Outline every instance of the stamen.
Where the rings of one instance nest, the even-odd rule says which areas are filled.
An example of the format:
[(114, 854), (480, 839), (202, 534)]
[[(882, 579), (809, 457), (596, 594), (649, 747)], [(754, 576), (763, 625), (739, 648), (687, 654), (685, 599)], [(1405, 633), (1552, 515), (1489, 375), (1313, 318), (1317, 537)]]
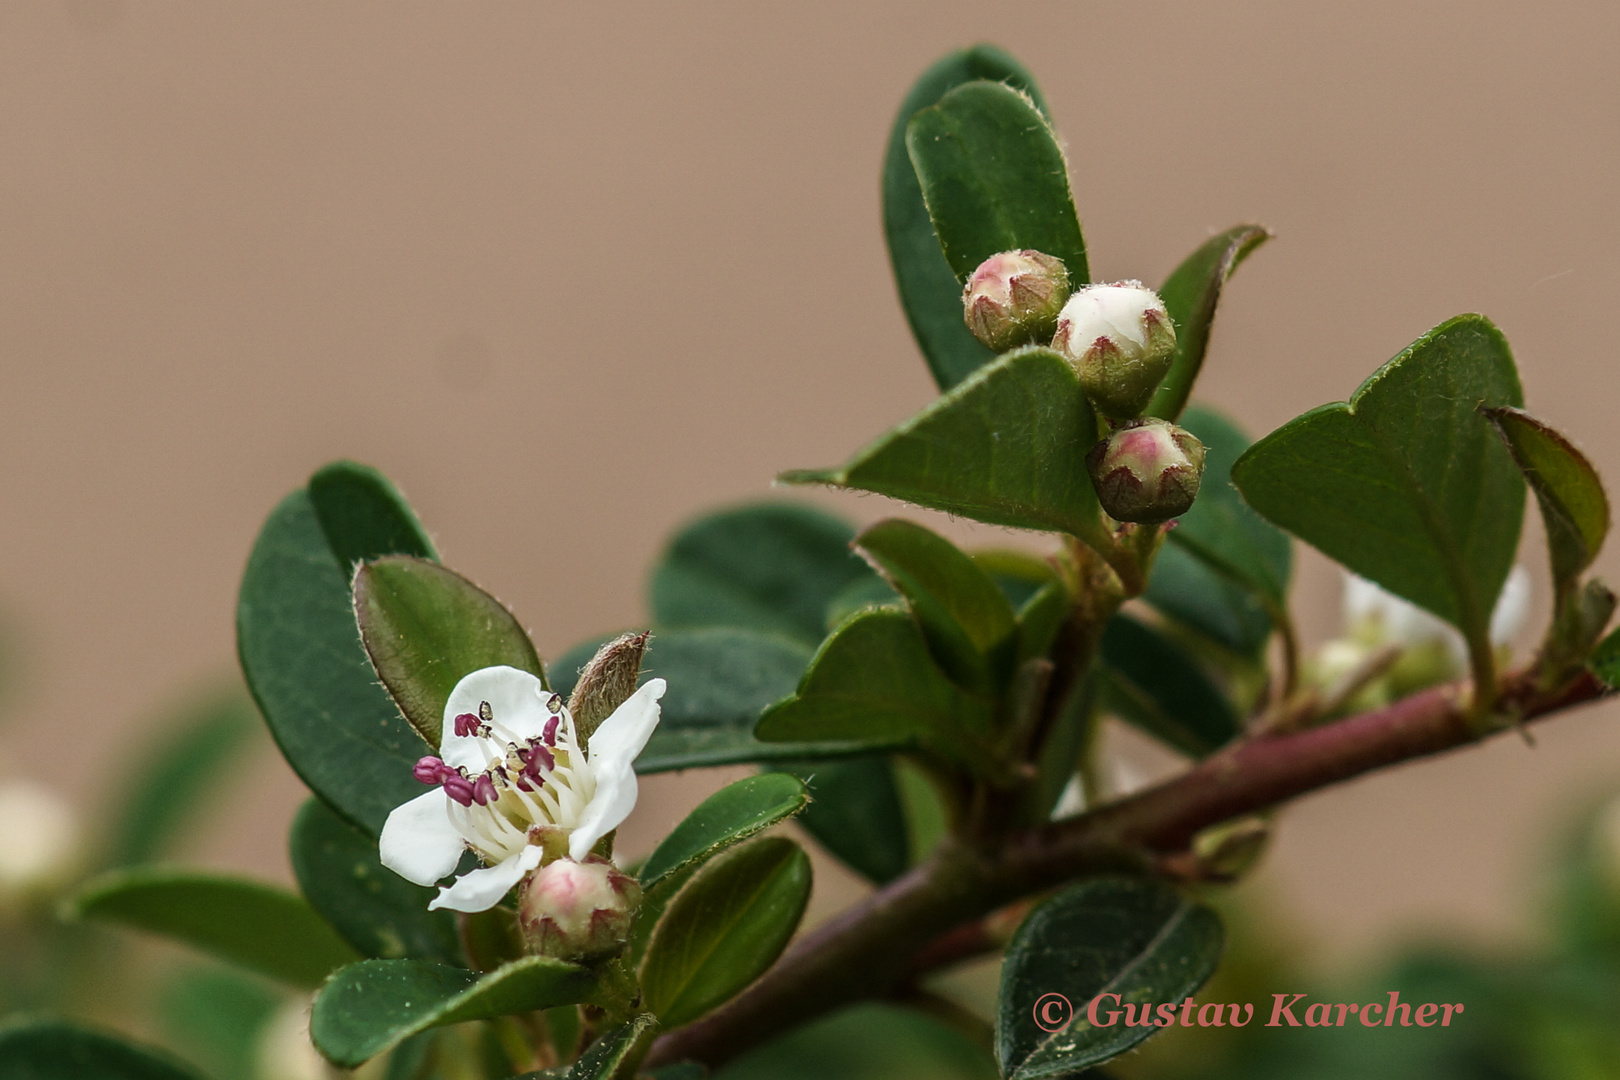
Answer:
[(464, 777), (458, 774), (451, 773), (443, 776), (442, 785), (448, 797), (463, 806), (470, 806), (474, 800), (474, 785)]
[(472, 797), (478, 804), (486, 806), (495, 802), (498, 797), (493, 781), (488, 773), (480, 775), (473, 785)]
[(560, 723), (561, 717), (557, 715), (554, 715), (547, 720), (541, 737), (543, 742), (548, 746), (555, 746), (558, 727)]
[(424, 756), (413, 766), (413, 776), (421, 783), (431, 785), (438, 785), (446, 769), (444, 762), (439, 758), (432, 756)]
[(478, 708), (478, 718), (487, 724), (493, 720), (493, 716), (491, 707), (488, 701), (481, 701)]
[(479, 726), (478, 718), (470, 713), (464, 713), (456, 716), (454, 722), (454, 734), (459, 737), (468, 737), (476, 734)]
[(547, 702), (547, 708), (554, 714), (560, 713), (563, 708), (562, 698), (558, 695), (553, 693)]

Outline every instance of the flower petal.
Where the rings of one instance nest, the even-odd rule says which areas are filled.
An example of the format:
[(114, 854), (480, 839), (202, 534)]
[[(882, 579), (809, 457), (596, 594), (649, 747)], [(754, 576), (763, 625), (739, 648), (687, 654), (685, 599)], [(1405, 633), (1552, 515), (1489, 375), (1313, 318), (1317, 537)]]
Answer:
[(1523, 565), (1515, 565), (1506, 579), (1497, 600), (1490, 623), (1489, 633), (1493, 645), (1500, 647), (1510, 644), (1527, 621), (1531, 600), (1532, 586), (1530, 574)]
[[(508, 666), (492, 666), (475, 671), (463, 677), (449, 694), (444, 714), (439, 756), (449, 765), (479, 772), (487, 768), (490, 756), (504, 757), (506, 740), (500, 737), (500, 731), (509, 732), (518, 739), (539, 737), (552, 714), (545, 705), (551, 696), (533, 674)], [(477, 714), (481, 702), (489, 702), (496, 727), (498, 744), (475, 735), (458, 737), (455, 733), (455, 716), (463, 714)]]
[(443, 888), (429, 904), (429, 911), (443, 908), (468, 913), (485, 911), (494, 906), (530, 871), (539, 864), (543, 855), (543, 848), (531, 845), (495, 866), (473, 870), (457, 879), (451, 886)]
[(435, 788), (395, 808), (386, 820), (379, 838), (379, 852), (381, 864), (415, 884), (429, 887), (453, 872), (465, 847), (464, 839), (449, 818), (449, 799), (441, 788)]
[(570, 857), (582, 862), (597, 841), (624, 821), (634, 807), (639, 792), (633, 764), (657, 724), (660, 714), (658, 702), (667, 685), (663, 679), (652, 679), (616, 709), (590, 738), (588, 757), (594, 775), (595, 791), (569, 837)]

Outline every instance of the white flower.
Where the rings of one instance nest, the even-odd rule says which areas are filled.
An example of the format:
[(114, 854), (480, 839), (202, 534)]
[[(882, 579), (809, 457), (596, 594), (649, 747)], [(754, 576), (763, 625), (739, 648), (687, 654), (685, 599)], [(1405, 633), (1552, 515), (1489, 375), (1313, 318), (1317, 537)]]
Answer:
[(560, 856), (582, 861), (601, 838), (621, 824), (635, 806), (637, 786), (633, 763), (657, 724), (665, 680), (651, 679), (602, 722), (583, 747), (571, 715), (559, 696), (544, 689), (537, 677), (509, 666), (494, 666), (467, 675), (453, 688), (446, 705), (439, 757), (425, 757), (416, 764), (415, 776), (435, 789), (394, 809), (385, 824), (379, 840), (381, 863), (417, 885), (431, 885), (453, 872), (464, 849), (472, 849), (487, 865), (466, 874), (441, 891), (428, 907), (474, 912), (490, 909), (533, 868)]
[(49, 787), (29, 779), (0, 780), (0, 897), (40, 891), (60, 882), (70, 874), (80, 854), (80, 829), (72, 807)]
[[(1345, 621), (1354, 635), (1376, 645), (1393, 644), (1411, 648), (1433, 643), (1443, 645), (1458, 672), (1467, 667), (1467, 646), (1461, 634), (1448, 623), (1385, 590), (1369, 580), (1347, 572), (1344, 596)], [(1508, 646), (1528, 619), (1531, 594), (1530, 574), (1523, 566), (1515, 566), (1504, 583), (1491, 617), (1489, 631), (1492, 644), (1499, 649)]]

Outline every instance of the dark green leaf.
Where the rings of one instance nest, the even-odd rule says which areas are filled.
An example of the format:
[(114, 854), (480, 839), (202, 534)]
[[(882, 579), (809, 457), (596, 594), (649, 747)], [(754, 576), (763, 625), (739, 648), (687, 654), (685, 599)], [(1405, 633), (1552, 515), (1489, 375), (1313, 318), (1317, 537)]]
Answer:
[(989, 694), (998, 693), (1009, 674), (1017, 629), (1013, 609), (994, 580), (967, 555), (931, 530), (902, 519), (887, 519), (867, 528), (856, 539), (856, 545), (906, 599), (932, 652), (942, 669), (971, 691)]
[(198, 805), (260, 732), (258, 712), (239, 686), (192, 703), (145, 752), (127, 782), (127, 787), (112, 814), (107, 863), (114, 867), (149, 861), (167, 852), (187, 825), (196, 822)]
[(1620, 630), (1616, 630), (1607, 635), (1594, 649), (1588, 661), (1588, 666), (1597, 678), (1612, 690), (1620, 690)]
[(283, 993), (261, 979), (221, 967), (188, 968), (171, 977), (157, 994), (157, 1013), (164, 1043), (217, 1078), (254, 1077), (257, 1073), (266, 1024), (287, 1001)]
[(165, 936), (257, 973), (300, 987), (316, 987), (334, 969), (359, 957), (300, 896), (268, 885), (233, 878), (176, 869), (152, 867), (113, 871), (93, 879), (65, 902), (65, 913), (71, 917), (112, 923)]
[(983, 80), (960, 85), (943, 95), (938, 103), (915, 114), (907, 126), (906, 145), (941, 247), (959, 282), (964, 282), (981, 263), (998, 252), (1032, 248), (1063, 260), (1074, 288), (1089, 282), (1086, 251), (1069, 187), (1066, 163), (1057, 139), (1043, 113), (1028, 96), (998, 81)]
[(1015, 609), (1021, 609), (1040, 590), (1056, 579), (1057, 575), (1051, 563), (1045, 559), (1025, 552), (1005, 549), (990, 549), (971, 552), (969, 557), (996, 582)]
[(901, 105), (887, 144), (882, 182), (885, 235), (901, 301), (911, 327), (938, 386), (944, 392), (994, 357), (991, 351), (976, 340), (965, 325), (962, 303), (962, 285), (946, 262), (923, 199), (922, 191), (906, 147), (906, 130), (913, 115), (935, 104), (952, 88), (981, 79), (1006, 83), (1030, 95), (1044, 112), (1045, 108), (1032, 76), (1015, 60), (997, 47), (981, 44), (943, 57), (918, 79)]
[(653, 933), (640, 969), (644, 1003), (667, 1028), (686, 1024), (729, 999), (766, 970), (781, 953), (798, 924), (811, 890), (811, 870), (808, 858), (796, 844), (786, 838), (768, 837), (754, 840), (704, 865), (672, 900)]
[[(792, 640), (742, 629), (717, 628), (654, 632), (642, 671), (642, 680), (655, 676), (666, 678), (669, 686), (661, 702), (662, 719), (635, 765), (643, 774), (687, 768), (852, 753), (861, 750), (860, 744), (764, 743), (754, 737), (754, 725), (765, 708), (792, 693), (812, 654), (808, 648)], [(595, 650), (594, 642), (570, 651), (557, 664), (557, 692), (568, 694), (577, 675), (576, 667)]]
[(290, 860), (301, 891), (310, 904), (363, 956), (383, 958), (409, 957), (463, 965), (464, 961), (452, 912), (427, 910), (437, 890), (412, 884), (380, 865), (377, 841), (346, 822), (318, 800), (308, 800), (294, 818), (289, 838)]
[(1175, 420), (1185, 407), (1202, 366), (1219, 299), (1226, 280), (1252, 251), (1273, 235), (1261, 225), (1241, 225), (1211, 237), (1172, 272), (1158, 291), (1177, 331), (1176, 353), (1170, 372), (1146, 410), (1149, 415)]
[(640, 1014), (625, 1024), (605, 1034), (589, 1047), (567, 1073), (568, 1080), (632, 1080), (641, 1059), (658, 1030), (658, 1020), (650, 1014)]
[(1202, 757), (1234, 738), (1241, 729), (1241, 720), (1231, 705), (1202, 672), (1194, 658), (1168, 637), (1132, 617), (1121, 614), (1111, 619), (1105, 629), (1099, 654), (1106, 704), (1121, 718), (1193, 757)]
[(1369, 378), (1346, 403), (1331, 404), (1308, 412), (1254, 445), (1233, 467), (1232, 478), (1249, 503), (1264, 516), (1362, 575), (1459, 627), (1478, 652), (1487, 649), (1489, 614), (1513, 561), (1522, 524), (1525, 484), (1511, 458), (1478, 407), (1521, 404), (1521, 393), (1511, 354), (1499, 331), (1481, 316), (1465, 314), (1430, 331)]
[(524, 629), (501, 602), (457, 573), (432, 562), (405, 556), (389, 556), (363, 565), (355, 575), (353, 589), (354, 610), (363, 642), (375, 670), (409, 722), (433, 748), (440, 746), (444, 708), (451, 691), (463, 676), (489, 666), (507, 665), (544, 678), (542, 665)]
[(366, 960), (342, 969), (328, 981), (314, 1002), (310, 1030), (315, 1047), (335, 1064), (351, 1069), (418, 1032), (444, 1025), (542, 1009), (584, 1000), (594, 986), (594, 975), (579, 966), (537, 955), (516, 960), (486, 974), (418, 960)]
[(859, 579), (842, 590), (830, 600), (826, 611), (825, 630), (829, 633), (840, 624), (859, 611), (870, 607), (889, 606), (898, 609), (904, 609), (904, 601), (891, 585), (875, 574), (869, 579)]
[(402, 554), (437, 560), (435, 548), (399, 490), (379, 470), (350, 461), (336, 461), (317, 471), (309, 480), (308, 493), (322, 532), (347, 578), (355, 564), (385, 554)]
[(801, 1027), (734, 1060), (712, 1075), (714, 1080), (964, 1080), (997, 1080), (999, 1073), (991, 1056), (967, 1036), (915, 1011), (888, 1004), (864, 1004), (848, 1008)]
[(1176, 543), (1167, 543), (1160, 550), (1154, 561), (1151, 577), (1143, 599), (1164, 615), (1202, 634), (1241, 656), (1257, 655), (1271, 637), (1272, 623), (1265, 606), (1254, 591), (1215, 570), (1185, 547)]
[[(1087, 1019), (1086, 1004), (1103, 994), (1117, 994), (1124, 1004), (1169, 1003), (1178, 1006), (1207, 980), (1222, 953), (1223, 933), (1219, 917), (1208, 908), (1189, 903), (1164, 884), (1146, 879), (1103, 877), (1079, 883), (1040, 906), (1025, 920), (1009, 944), (1002, 971), (996, 1053), (1007, 1080), (1032, 1080), (1065, 1076), (1123, 1053), (1160, 1029), (1152, 1026), (1092, 1026)], [(1040, 998), (1060, 992), (1073, 1004), (1073, 1019), (1052, 1033), (1038, 1027), (1034, 1010)]]
[(741, 841), (802, 811), (811, 799), (799, 777), (780, 773), (766, 773), (732, 783), (706, 799), (666, 836), (641, 867), (638, 876), (644, 888), (650, 891), (673, 872), (711, 858), (724, 848)]
[(791, 471), (778, 478), (786, 484), (820, 483), (881, 494), (993, 524), (1071, 533), (1103, 549), (1110, 545), (1083, 457), (1097, 439), (1095, 421), (1071, 365), (1051, 349), (1031, 347), (1006, 354), (978, 371), (912, 418), (867, 447), (843, 468)]
[(350, 599), (348, 574), (327, 544), (307, 493), (299, 490), (282, 501), (263, 528), (250, 557), (239, 594), (237, 620), (239, 656), (251, 690), (284, 756), (312, 791), (352, 821), (375, 834), (394, 808), (421, 793), (411, 771), (425, 746), (378, 682), (359, 640)]
[(949, 681), (934, 663), (914, 621), (904, 613), (879, 608), (853, 617), (822, 645), (793, 696), (767, 709), (754, 732), (762, 741), (807, 742), (820, 740), (865, 743), (872, 749), (927, 745), (953, 756), (972, 755), (990, 728), (993, 712), (988, 701), (968, 694)]
[(1555, 585), (1561, 592), (1592, 564), (1603, 544), (1610, 524), (1609, 504), (1599, 476), (1587, 458), (1563, 435), (1522, 410), (1505, 407), (1486, 410), (1535, 494), (1544, 520)]
[(901, 875), (910, 865), (908, 828), (890, 759), (876, 756), (837, 761), (794, 763), (778, 766), (805, 780), (813, 800), (797, 822), (835, 857), (869, 880), (882, 885)]
[(846, 522), (807, 506), (772, 502), (746, 505), (708, 515), (684, 527), (673, 537), (652, 576), (650, 588), (654, 624), (664, 627), (740, 627), (785, 636), (814, 647), (825, 637), (825, 612), (832, 598), (855, 582), (872, 581), (876, 576), (849, 548), (855, 532)]
[(137, 1046), (118, 1037), (65, 1021), (33, 1018), (19, 1018), (0, 1026), (0, 1080), (205, 1080), (195, 1069), (155, 1050)]

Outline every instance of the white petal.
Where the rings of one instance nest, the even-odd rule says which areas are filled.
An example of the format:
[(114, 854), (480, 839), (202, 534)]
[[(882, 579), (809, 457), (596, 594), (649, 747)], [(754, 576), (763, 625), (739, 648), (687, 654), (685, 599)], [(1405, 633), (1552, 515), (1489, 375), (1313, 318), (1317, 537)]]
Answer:
[(452, 823), (448, 811), (449, 799), (442, 789), (435, 788), (393, 810), (384, 824), (379, 840), (380, 862), (414, 884), (429, 886), (453, 872), (465, 847), (463, 839)]
[(1379, 642), (1411, 647), (1438, 641), (1455, 650), (1462, 639), (1460, 634), (1446, 622), (1360, 576), (1346, 573), (1344, 604), (1347, 621), (1353, 623), (1365, 621), (1371, 624)]
[(489, 753), (504, 755), (504, 741), (497, 746), (476, 736), (455, 736), (455, 716), (462, 714), (477, 714), (481, 702), (489, 702), (495, 723), (520, 739), (539, 737), (552, 714), (545, 705), (550, 696), (535, 675), (507, 666), (492, 666), (471, 673), (462, 678), (449, 695), (444, 714), (439, 756), (451, 766), (482, 772), (487, 766)]
[(1505, 581), (1493, 611), (1489, 630), (1492, 643), (1500, 647), (1511, 643), (1527, 620), (1531, 599), (1531, 576), (1523, 565), (1515, 565)]
[(457, 879), (451, 886), (441, 889), (437, 897), (429, 903), (429, 911), (443, 908), (468, 913), (481, 912), (494, 906), (531, 870), (541, 862), (543, 848), (531, 845), (495, 866), (473, 870)]
[(668, 685), (661, 679), (652, 679), (616, 709), (590, 737), (588, 756), (595, 782), (594, 795), (581, 814), (569, 840), (571, 858), (581, 862), (600, 838), (621, 824), (633, 809), (639, 793), (633, 764), (657, 724), (660, 713), (658, 701)]

